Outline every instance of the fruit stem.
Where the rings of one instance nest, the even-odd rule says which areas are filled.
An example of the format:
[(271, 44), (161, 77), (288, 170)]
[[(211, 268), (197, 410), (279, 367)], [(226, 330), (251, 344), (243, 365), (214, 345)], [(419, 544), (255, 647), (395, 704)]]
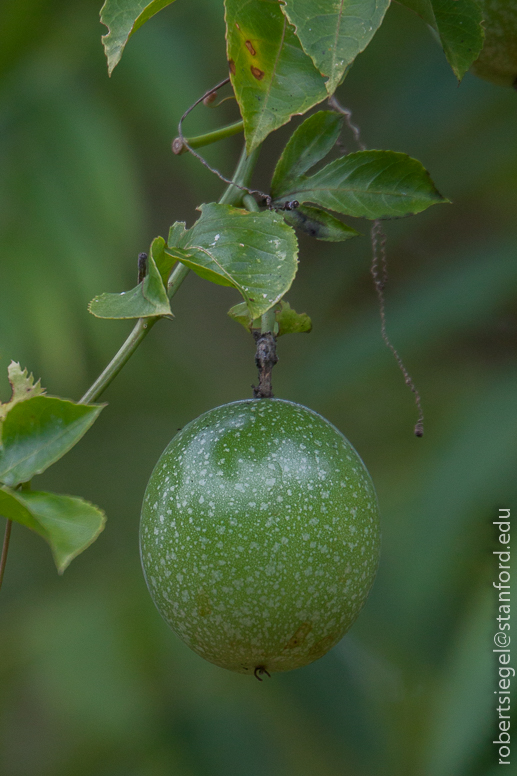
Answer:
[(253, 332), (256, 342), (256, 352), (255, 359), (256, 365), (259, 371), (259, 386), (252, 386), (254, 398), (273, 398), (272, 385), (272, 370), (278, 359), (276, 352), (276, 341), (274, 335), (269, 331), (265, 333), (257, 331)]
[[(254, 398), (273, 398), (272, 385), (272, 370), (278, 359), (276, 352), (275, 326), (276, 322), (276, 313), (274, 307), (264, 313), (261, 317), (261, 331), (252, 331), (256, 342), (256, 350), (255, 359), (256, 365), (259, 371), (259, 386), (252, 386)], [(250, 212), (256, 212), (260, 210), (259, 206), (251, 195), (248, 194), (243, 197), (243, 204)]]
[[(118, 374), (161, 316), (155, 316), (139, 319), (128, 337), (111, 361), (82, 397), (78, 403), (89, 403), (97, 400)], [(256, 148), (248, 157), (245, 145), (233, 177), (233, 182), (243, 187), (248, 185), (259, 155), (260, 147)], [(171, 274), (167, 286), (167, 292), (170, 300), (175, 295), (190, 270), (184, 265), (178, 262)], [(241, 204), (243, 194), (242, 190), (230, 183), (218, 203), (236, 205)]]
[(276, 316), (275, 309), (271, 308), (265, 313), (261, 317), (261, 333), (263, 334), (270, 333), (274, 335), (275, 331)]

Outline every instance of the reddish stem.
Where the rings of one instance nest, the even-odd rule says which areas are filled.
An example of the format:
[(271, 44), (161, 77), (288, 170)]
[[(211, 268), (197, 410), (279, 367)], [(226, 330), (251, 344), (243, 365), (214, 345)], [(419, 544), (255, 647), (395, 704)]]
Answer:
[(12, 520), (7, 519), (4, 537), (2, 552), (0, 560), (0, 588), (1, 588), (3, 579), (9, 546), (11, 532), (12, 526)]

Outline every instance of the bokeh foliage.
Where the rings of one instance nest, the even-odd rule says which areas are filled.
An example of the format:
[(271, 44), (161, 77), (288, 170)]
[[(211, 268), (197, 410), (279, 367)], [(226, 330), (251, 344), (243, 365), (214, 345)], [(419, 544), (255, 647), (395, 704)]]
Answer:
[[(110, 406), (77, 448), (34, 483), (36, 488), (81, 495), (105, 509), (109, 523), (98, 541), (58, 579), (48, 551), (39, 538), (15, 525), (0, 607), (0, 772), (10, 776), (127, 775), (374, 776), (491, 776), (496, 767), (493, 748), (495, 671), (492, 660), (494, 548), (491, 522), (498, 509), (515, 502), (517, 337), (515, 235), (517, 148), (515, 127), (516, 93), (466, 77), (459, 89), (440, 50), (415, 16), (395, 5), (367, 51), (360, 56), (337, 95), (353, 111), (368, 146), (406, 152), (422, 161), (452, 205), (386, 224), (389, 240), (388, 328), (423, 396), (427, 427), (423, 440), (413, 438), (414, 408), (401, 376), (380, 338), (378, 308), (369, 275), (370, 247), (367, 238), (332, 245), (301, 238), (301, 265), (288, 302), (312, 316), (313, 333), (280, 340), (275, 394), (313, 407), (342, 429), (362, 455), (376, 483), (383, 517), (383, 554), (379, 575), (365, 610), (349, 635), (326, 657), (311, 666), (260, 684), (202, 662), (170, 632), (152, 606), (140, 571), (137, 538), (140, 499), (155, 461), (177, 428), (216, 404), (249, 396), (255, 375), (251, 337), (225, 314), (237, 293), (190, 276), (173, 302), (175, 321), (161, 321), (105, 396)], [(173, 3), (136, 34), (111, 80), (107, 80), (96, 0), (6, 0), (0, 11), (0, 125), (1, 375), (12, 357), (42, 378), (50, 393), (78, 398), (118, 347), (131, 323), (96, 320), (87, 313), (87, 302), (101, 291), (131, 288), (136, 281), (136, 256), (175, 219), (193, 225), (196, 205), (218, 198), (221, 184), (192, 158), (173, 156), (169, 147), (180, 115), (193, 100), (226, 75), (222, 4), (219, 0)], [(234, 103), (199, 109), (187, 120), (192, 135), (238, 118)], [(264, 187), (294, 122), (266, 141), (256, 184)], [(206, 151), (206, 157), (229, 173), (240, 149), (235, 138)]]

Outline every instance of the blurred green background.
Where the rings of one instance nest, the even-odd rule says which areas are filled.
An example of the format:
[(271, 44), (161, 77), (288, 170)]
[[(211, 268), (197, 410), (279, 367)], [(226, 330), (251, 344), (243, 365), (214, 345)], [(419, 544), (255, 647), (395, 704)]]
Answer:
[[(109, 406), (81, 444), (37, 481), (37, 487), (83, 496), (105, 508), (109, 523), (99, 539), (58, 578), (47, 546), (35, 535), (15, 524), (0, 605), (0, 772), (8, 776), (378, 776), (495, 776), (495, 668), (491, 651), (495, 622), (493, 521), (499, 509), (515, 503), (517, 446), (516, 358), (517, 332), (517, 94), (467, 76), (459, 88), (441, 51), (418, 18), (395, 3), (370, 47), (358, 60), (337, 95), (352, 110), (368, 146), (403, 151), (420, 158), (452, 205), (436, 207), (417, 217), (387, 223), (390, 278), (387, 293), (388, 329), (422, 395), (427, 429), (421, 441), (412, 435), (416, 415), (412, 396), (380, 335), (378, 306), (369, 273), (371, 250), (368, 237), (335, 246), (301, 238), (301, 265), (288, 301), (313, 317), (313, 333), (281, 339), (274, 383), (276, 396), (298, 401), (324, 414), (346, 434), (363, 457), (376, 483), (383, 519), (383, 554), (375, 587), (357, 624), (332, 652), (309, 667), (259, 683), (203, 662), (167, 628), (147, 595), (138, 555), (138, 519), (144, 487), (156, 460), (178, 427), (215, 405), (249, 396), (255, 373), (252, 339), (225, 314), (238, 295), (190, 275), (174, 302), (175, 322), (161, 321), (105, 395)], [(193, 223), (196, 205), (219, 198), (222, 184), (191, 157), (173, 157), (170, 147), (180, 115), (198, 96), (226, 75), (222, 0), (173, 3), (136, 34), (110, 80), (100, 43), (99, 0), (4, 0), (0, 10), (0, 391), (8, 398), (7, 366), (13, 357), (40, 377), (50, 393), (78, 399), (122, 342), (131, 324), (93, 319), (86, 303), (97, 293), (127, 289), (135, 284), (137, 254), (176, 219)], [(190, 135), (236, 120), (237, 108), (231, 101), (214, 110), (201, 106), (187, 121)], [(266, 141), (255, 183), (264, 187), (292, 125)], [(241, 148), (237, 137), (207, 150), (206, 156), (229, 175)]]

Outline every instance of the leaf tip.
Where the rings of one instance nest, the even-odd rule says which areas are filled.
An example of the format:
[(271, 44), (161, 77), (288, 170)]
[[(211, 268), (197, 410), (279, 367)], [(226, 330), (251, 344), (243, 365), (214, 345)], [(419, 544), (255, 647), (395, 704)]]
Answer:
[(104, 529), (107, 521), (106, 513), (100, 508), (85, 499), (74, 497), (69, 497), (80, 502), (99, 515), (99, 524), (97, 528), (92, 534), (89, 540), (74, 550), (64, 557), (60, 558), (54, 547), (51, 545), (52, 552), (58, 575), (62, 576), (64, 572), (75, 558), (82, 553), (95, 542)]

